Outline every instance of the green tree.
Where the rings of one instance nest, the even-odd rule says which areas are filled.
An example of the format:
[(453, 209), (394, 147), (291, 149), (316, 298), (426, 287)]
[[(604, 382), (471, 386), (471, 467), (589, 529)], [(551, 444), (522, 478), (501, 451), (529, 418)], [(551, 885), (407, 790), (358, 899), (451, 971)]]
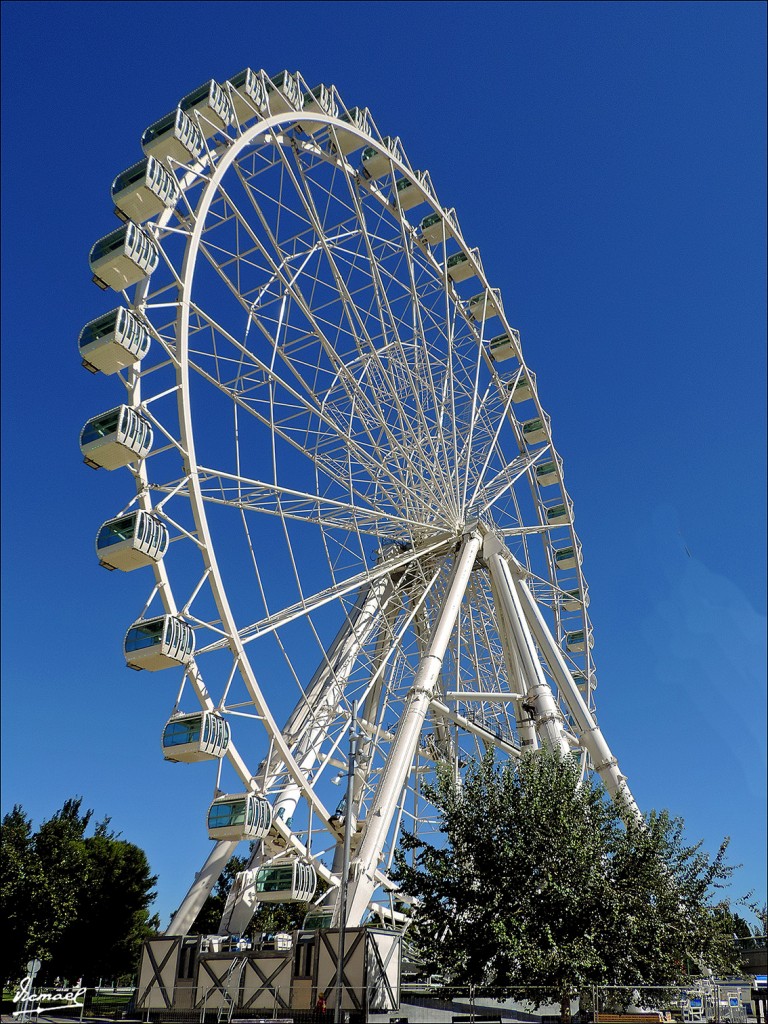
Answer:
[(732, 962), (708, 899), (731, 873), (725, 862), (725, 844), (712, 862), (698, 847), (685, 846), (681, 822), (662, 813), (638, 822), (619, 804), (608, 801), (602, 788), (580, 784), (578, 769), (572, 760), (544, 750), (524, 756), (519, 763), (495, 764), (491, 756), (468, 769), (460, 786), (447, 771), (441, 771), (431, 796), (440, 813), (445, 842), (437, 847), (406, 833), (395, 871), (404, 891), (419, 899), (413, 936), (430, 969), (447, 977), (454, 984), (499, 989), (516, 998), (560, 1003), (562, 1020), (568, 1020), (570, 1001), (590, 985), (664, 985), (684, 974), (685, 958), (705, 959), (714, 970)]
[(37, 883), (33, 896), (33, 913), (30, 922), (31, 953), (42, 961), (43, 966), (40, 980), (45, 981), (60, 973), (54, 964), (54, 953), (63, 935), (77, 918), (83, 899), (84, 882), (86, 874), (86, 856), (83, 839), (92, 816), (92, 811), (81, 812), (81, 799), (69, 799), (51, 818), (43, 822), (33, 837), (34, 852), (39, 868)]
[(35, 915), (35, 893), (41, 890), (42, 884), (40, 863), (34, 848), (32, 823), (19, 804), (4, 816), (0, 828), (0, 917), (2, 933), (5, 937), (6, 975), (22, 976), (24, 965), (37, 951), (30, 931), (30, 923)]
[(135, 971), (142, 940), (157, 931), (157, 918), (150, 918), (148, 908), (156, 896), (151, 890), (157, 879), (150, 875), (145, 853), (108, 830), (108, 820), (96, 826), (93, 836), (86, 837), (93, 811), (81, 812), (82, 799), (71, 799), (35, 832), (20, 805), (2, 820), (2, 874), (0, 878), (0, 912), (13, 943), (9, 969), (20, 975), (27, 960), (35, 956), (43, 962), (39, 982), (50, 982), (58, 975), (72, 979), (82, 976), (88, 981)]
[(108, 830), (109, 818), (96, 826), (94, 835), (84, 839), (85, 870), (76, 917), (64, 931), (53, 952), (52, 959), (60, 975), (71, 978), (87, 973), (90, 981), (130, 974), (136, 970), (143, 941), (158, 933), (159, 924), (157, 915), (150, 916), (149, 907), (156, 897), (153, 888), (157, 879), (151, 873), (144, 851)]
[(281, 903), (260, 903), (247, 932), (252, 936), (261, 933), (274, 934), (278, 932), (291, 932), (301, 928), (304, 920), (310, 909), (310, 904), (303, 902), (285, 902)]
[(683, 821), (664, 812), (652, 812), (641, 820), (628, 817), (619, 831), (607, 864), (607, 871), (612, 890), (612, 904), (608, 909), (606, 934), (616, 961), (612, 966), (613, 984), (637, 987), (643, 985), (672, 986), (686, 973), (698, 974), (707, 967), (717, 973), (732, 973), (738, 970), (738, 960), (733, 941), (733, 914), (725, 901), (713, 901), (735, 870), (726, 863), (727, 839), (723, 841), (713, 859), (702, 849), (702, 842), (690, 845), (685, 840)]
[(733, 938), (740, 938), (751, 937), (753, 933), (752, 929), (746, 919), (732, 909), (730, 905), (727, 901), (723, 901), (714, 908), (714, 913), (720, 927), (724, 933), (731, 934)]
[(754, 934), (757, 936), (765, 936), (768, 932), (768, 907), (765, 903), (760, 906), (755, 905), (752, 909), (758, 923), (754, 927)]

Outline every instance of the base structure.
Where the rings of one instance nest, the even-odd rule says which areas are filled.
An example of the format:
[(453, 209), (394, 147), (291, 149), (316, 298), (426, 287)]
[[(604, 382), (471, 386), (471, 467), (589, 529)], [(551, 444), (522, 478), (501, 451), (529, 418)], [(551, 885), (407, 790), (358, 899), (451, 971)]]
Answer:
[[(164, 936), (148, 940), (143, 947), (135, 1009), (149, 1020), (213, 1020), (268, 1017), (292, 1019), (294, 1014), (324, 1006), (330, 1020), (336, 1007), (339, 935), (335, 929), (277, 934), (257, 948), (243, 948), (221, 936)], [(347, 928), (342, 976), (341, 1008), (355, 1019), (366, 1020), (369, 1013), (385, 1013), (398, 1009), (400, 1001), (401, 933), (381, 929)]]

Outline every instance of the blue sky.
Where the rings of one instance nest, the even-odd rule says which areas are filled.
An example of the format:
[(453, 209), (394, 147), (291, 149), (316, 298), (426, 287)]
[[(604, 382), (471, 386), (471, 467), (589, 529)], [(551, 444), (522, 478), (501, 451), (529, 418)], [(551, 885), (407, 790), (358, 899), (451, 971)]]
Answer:
[(157, 677), (125, 669), (120, 643), (146, 586), (99, 569), (92, 549), (96, 529), (110, 513), (101, 478), (81, 465), (79, 429), (103, 404), (75, 351), (79, 328), (105, 308), (87, 270), (87, 250), (114, 225), (108, 189), (114, 175), (140, 158), (140, 132), (206, 78), (225, 79), (244, 67), (299, 70), (307, 80), (335, 83), (347, 105), (369, 105), (380, 131), (400, 136), (414, 166), (428, 170), (443, 205), (455, 208), (520, 333), (562, 456), (584, 554), (599, 671), (598, 718), (642, 809), (668, 807), (711, 852), (730, 834), (732, 863), (742, 863), (731, 896), (753, 889), (760, 903), (766, 898), (765, 133), (765, 5), (756, 3), (76, 3), (3, 3), (2, 322), (3, 813), (19, 802), (37, 825), (74, 795), (146, 851), (159, 880), (156, 906), (164, 926), (209, 850), (203, 820), (209, 790), (162, 761), (158, 739), (170, 702)]

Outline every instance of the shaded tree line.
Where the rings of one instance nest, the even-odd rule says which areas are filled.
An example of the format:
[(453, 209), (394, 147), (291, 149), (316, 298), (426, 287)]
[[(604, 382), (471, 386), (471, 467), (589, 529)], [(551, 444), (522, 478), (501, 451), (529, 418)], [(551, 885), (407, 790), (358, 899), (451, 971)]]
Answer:
[(13, 979), (24, 975), (26, 962), (36, 957), (42, 964), (37, 983), (50, 984), (57, 978), (89, 984), (136, 973), (142, 942), (159, 931), (159, 918), (150, 912), (156, 882), (144, 852), (110, 829), (109, 817), (91, 827), (93, 811), (81, 809), (81, 798), (67, 800), (59, 811), (35, 830), (20, 804), (3, 817), (0, 827), (0, 914), (5, 951), (5, 975)]
[(403, 890), (418, 900), (410, 936), (431, 971), (443, 976), (448, 984), (500, 993), (536, 1004), (558, 1003), (563, 1022), (569, 1018), (570, 1003), (595, 986), (623, 986), (617, 1000), (627, 1006), (634, 990), (647, 986), (668, 986), (704, 969), (727, 974), (739, 970), (732, 935), (746, 924), (718, 894), (735, 870), (726, 863), (727, 839), (712, 858), (697, 844), (686, 842), (682, 819), (654, 812), (639, 820), (620, 802), (609, 801), (602, 787), (583, 783), (574, 760), (543, 749), (499, 766), (491, 755), (468, 769), (463, 779), (456, 780), (448, 767), (440, 773), (430, 795), (438, 809), (443, 840), (435, 845), (406, 832), (395, 872)]

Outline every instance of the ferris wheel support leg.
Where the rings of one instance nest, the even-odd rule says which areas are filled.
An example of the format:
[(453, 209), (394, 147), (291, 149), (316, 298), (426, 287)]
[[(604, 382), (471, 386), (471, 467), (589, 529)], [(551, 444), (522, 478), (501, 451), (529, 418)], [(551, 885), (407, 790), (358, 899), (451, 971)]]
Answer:
[[(362, 709), (358, 711), (358, 717), (369, 723), (373, 722), (380, 703), (381, 694), (385, 686), (385, 663), (394, 633), (397, 616), (402, 607), (401, 593), (393, 591), (394, 600), (388, 601), (380, 618), (379, 631), (371, 667), (371, 676), (376, 678), (375, 684), (371, 686), (363, 702)], [(359, 768), (355, 775), (353, 795), (353, 814), (358, 815), (364, 788), (364, 781), (367, 776), (362, 766), (370, 766), (374, 742), (373, 734), (362, 732), (360, 742)]]
[[(360, 717), (368, 723), (372, 722), (380, 701), (381, 692), (385, 684), (383, 665), (394, 630), (395, 621), (402, 604), (398, 593), (398, 600), (389, 603), (381, 619), (374, 657), (371, 665), (372, 676), (376, 676), (376, 682), (370, 689), (364, 701)], [(365, 767), (370, 765), (373, 746), (373, 737), (365, 732), (361, 733), (358, 763), (354, 776), (351, 825), (357, 822), (366, 778)], [(341, 877), (344, 859), (344, 836), (337, 841), (334, 853), (332, 872), (337, 879)], [(331, 911), (335, 909), (339, 894), (339, 886), (331, 886), (322, 901), (323, 908)]]
[(502, 545), (492, 534), (486, 533), (484, 545), (484, 555), (503, 609), (505, 618), (512, 631), (512, 635), (526, 677), (528, 702), (535, 708), (535, 724), (543, 743), (565, 755), (569, 753), (570, 748), (565, 735), (562, 717), (551, 689), (545, 678), (514, 584), (509, 568), (504, 558)]
[[(449, 722), (445, 717), (435, 710), (434, 706), (430, 709), (432, 720), (434, 737), (436, 742), (438, 754), (446, 760), (453, 760), (454, 754), (454, 745)], [(429, 633), (423, 606), (416, 614), (414, 618), (414, 632), (417, 640), (419, 659), (424, 655), (429, 639)]]
[(436, 686), (444, 656), (482, 540), (478, 534), (472, 533), (465, 536), (451, 579), (427, 647), (420, 662), (405, 704), (396, 736), (388, 754), (374, 798), (365, 820), (360, 846), (353, 862), (346, 904), (345, 927), (354, 927), (360, 923), (376, 885), (375, 872), (403, 787), (406, 783), (421, 732)]
[(318, 706), (335, 703), (332, 699), (338, 689), (338, 681), (346, 682), (352, 667), (394, 592), (394, 587), (390, 577), (385, 576), (363, 587), (358, 594), (354, 607), (347, 616), (327, 653), (323, 658), (308, 685), (305, 694), (293, 710), (283, 730), (283, 734), (290, 743), (300, 742), (308, 727), (311, 728)]
[[(490, 582), (494, 602), (500, 622), (499, 632), (510, 688), (514, 687), (519, 696), (526, 696), (525, 677), (515, 643), (512, 639), (512, 629), (501, 597), (496, 579), (491, 573)], [(521, 748), (523, 752), (536, 749), (538, 745), (535, 721), (521, 705), (519, 700), (514, 707), (517, 729)]]
[[(305, 694), (293, 710), (282, 732), (286, 740), (295, 745), (297, 760), (302, 771), (308, 774), (316, 764), (320, 745), (325, 737), (324, 715), (335, 710), (353, 667), (376, 625), (396, 592), (390, 577), (381, 577), (372, 584), (362, 588), (352, 609), (312, 678)], [(244, 933), (259, 905), (255, 887), (258, 868), (270, 858), (270, 851), (264, 843), (259, 843), (243, 872), (238, 873), (226, 903), (219, 927), (219, 933)], [(293, 778), (286, 781), (273, 803), (273, 813), (287, 821), (292, 815), (301, 796), (301, 789)], [(266, 770), (259, 781), (262, 790), (267, 789), (280, 767), (279, 762)]]
[(577, 726), (580, 742), (587, 751), (611, 799), (621, 798), (633, 815), (640, 817), (640, 812), (623, 776), (619, 770), (618, 763), (578, 689), (558, 647), (527, 585), (521, 576), (513, 572), (512, 577), (515, 590), (519, 597), (523, 611)]
[(194, 881), (178, 910), (177, 910), (164, 934), (176, 936), (188, 934), (199, 912), (224, 868), (233, 854), (238, 844), (234, 841), (219, 841), (215, 846), (201, 870), (196, 876)]
[[(358, 601), (355, 610), (357, 614), (346, 622), (336, 639), (329, 655), (318, 669), (308, 690), (305, 715), (301, 731), (284, 736), (296, 744), (296, 757), (303, 772), (308, 773), (316, 766), (320, 747), (326, 735), (328, 716), (335, 714), (355, 663), (393, 593), (393, 586), (389, 577), (382, 577), (366, 590), (363, 601)], [(292, 816), (301, 795), (300, 787), (295, 780), (290, 780), (274, 802), (274, 814), (287, 820)]]

